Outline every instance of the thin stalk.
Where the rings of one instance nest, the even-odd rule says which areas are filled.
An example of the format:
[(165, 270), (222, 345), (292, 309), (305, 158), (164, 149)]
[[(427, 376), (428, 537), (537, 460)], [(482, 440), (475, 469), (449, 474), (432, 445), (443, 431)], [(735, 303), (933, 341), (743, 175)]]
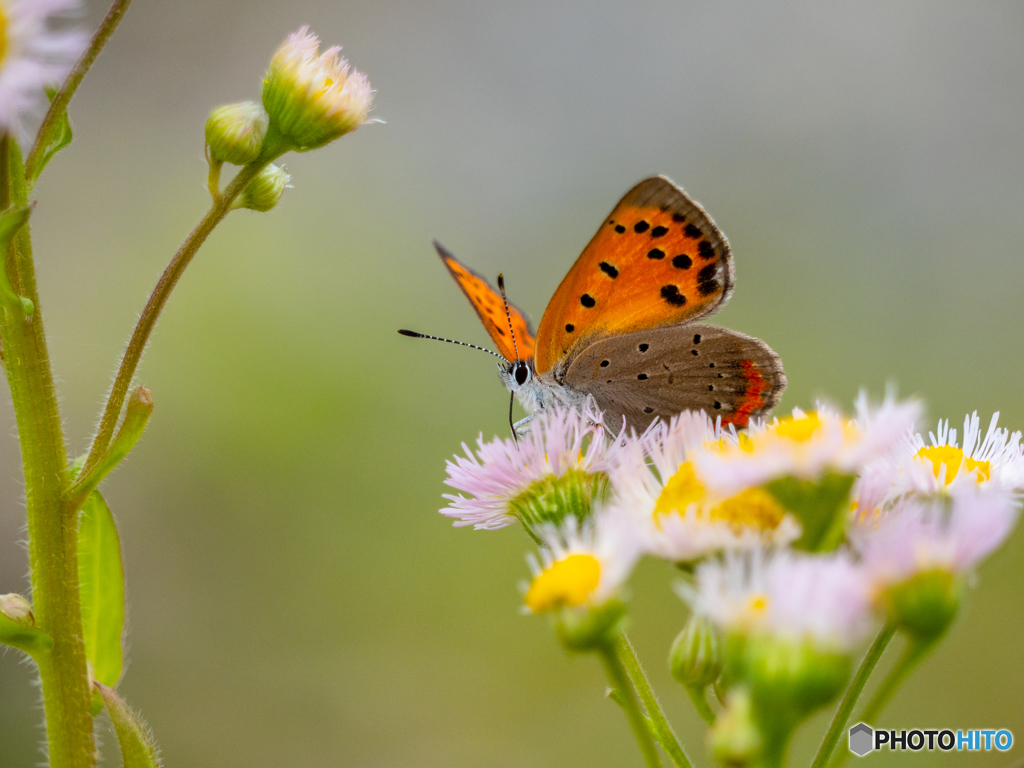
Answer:
[[(4, 368), (11, 391), (23, 461), (27, 515), (28, 547), (35, 624), (54, 639), (53, 649), (38, 659), (47, 733), (50, 768), (92, 768), (95, 764), (95, 745), (78, 588), (77, 535), (76, 517), (60, 497), (69, 474), (60, 417), (46, 345), (41, 308), (34, 272), (29, 226), (23, 226), (5, 259), (8, 277), (19, 295), (31, 299), (36, 309), (30, 319), (15, 304), (0, 311), (0, 327), (5, 347)], [(23, 204), (27, 194), (18, 148), (11, 140), (4, 178), (0, 179), (0, 186), (11, 203)]]
[(654, 741), (646, 719), (637, 702), (629, 677), (621, 660), (617, 642), (610, 642), (601, 645), (598, 649), (612, 688), (618, 692), (617, 701), (625, 712), (646, 764), (650, 768), (661, 768), (661, 764)]
[(874, 722), (898, 688), (907, 677), (935, 646), (936, 642), (922, 642), (911, 640), (897, 663), (883, 681), (862, 714), (862, 719), (869, 723)]
[(659, 743), (677, 768), (693, 768), (664, 713), (638, 659), (634, 649), (625, 633), (621, 633), (613, 642), (614, 651), (630, 678), (646, 710)]
[[(937, 641), (925, 642), (919, 642), (911, 640), (908, 644), (900, 658), (883, 681), (874, 695), (859, 717), (860, 720), (870, 724), (874, 722), (900, 685), (919, 663), (936, 645)], [(847, 750), (840, 750), (830, 764), (830, 768), (838, 768), (844, 764), (849, 754)]]
[(32, 147), (26, 158), (25, 165), (25, 178), (34, 180), (37, 166), (44, 151), (52, 142), (54, 133), (58, 129), (60, 121), (78, 87), (122, 19), (132, 0), (115, 0), (93, 36), (86, 50), (78, 60), (54, 97), (39, 129)]
[(693, 686), (685, 686), (686, 690), (690, 697), (698, 713), (710, 727), (716, 723), (716, 716), (707, 699), (707, 687)]
[(812, 763), (811, 768), (825, 768), (842, 734), (866, 683), (895, 633), (895, 626), (887, 623), (879, 632), (858, 668), (841, 701)]
[(176, 284), (198, 250), (213, 230), (231, 210), (235, 199), (264, 166), (282, 153), (276, 151), (242, 168), (221, 195), (214, 199), (211, 208), (187, 238), (169, 263), (152, 292), (138, 320), (123, 356), (106, 402), (94, 440), (79, 476), (85, 477), (101, 459), (110, 442), (135, 371), (157, 320)]

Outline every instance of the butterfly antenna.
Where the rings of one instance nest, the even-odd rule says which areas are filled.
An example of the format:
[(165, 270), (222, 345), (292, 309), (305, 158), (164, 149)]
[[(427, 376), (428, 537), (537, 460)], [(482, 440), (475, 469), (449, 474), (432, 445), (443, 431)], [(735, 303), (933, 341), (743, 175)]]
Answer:
[(505, 359), (503, 356), (493, 351), (474, 344), (420, 333), (405, 329), (398, 329), (398, 333), (402, 335), (414, 338), (420, 338), (436, 340), (459, 345), (482, 351), (499, 358), (504, 361)]
[(505, 291), (503, 274), (499, 273), (497, 280), (500, 293), (502, 297), (505, 312), (516, 356), (516, 363), (520, 362), (520, 357), (518, 351), (517, 344), (511, 318), (509, 306)]

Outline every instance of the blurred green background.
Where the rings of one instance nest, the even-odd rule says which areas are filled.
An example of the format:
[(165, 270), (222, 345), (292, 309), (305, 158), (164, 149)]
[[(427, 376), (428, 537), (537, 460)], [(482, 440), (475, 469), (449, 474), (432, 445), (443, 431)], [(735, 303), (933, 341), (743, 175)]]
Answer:
[[(34, 228), (43, 305), (72, 455), (83, 450), (123, 343), (157, 275), (207, 206), (202, 124), (212, 106), (257, 96), (268, 57), (286, 33), (306, 23), (345, 52), (378, 89), (375, 114), (388, 124), (368, 126), (322, 151), (286, 158), (295, 186), (271, 214), (233, 213), (200, 253), (165, 311), (137, 379), (153, 391), (157, 408), (145, 438), (104, 489), (120, 525), (128, 579), (130, 663), (121, 692), (151, 723), (169, 766), (614, 766), (639, 764), (638, 754), (594, 659), (566, 657), (543, 619), (520, 617), (518, 582), (527, 575), (523, 533), (455, 530), (438, 513), (445, 461), (465, 439), (506, 433), (506, 398), (489, 359), (470, 351), (398, 337), (398, 326), (480, 342), (485, 336), (429, 246), (433, 236), (487, 275), (504, 270), (513, 299), (538, 319), (548, 297), (603, 217), (630, 185), (652, 172), (670, 175), (708, 208), (734, 245), (739, 287), (718, 322), (767, 340), (782, 356), (791, 383), (781, 407), (809, 406), (819, 395), (847, 407), (862, 386), (880, 397), (888, 381), (927, 400), (931, 418), (998, 411), (1011, 430), (1024, 427), (1020, 291), (1024, 281), (1024, 8), (1012, 2), (700, 3), (517, 2), (138, 1), (71, 106), (76, 142), (52, 163), (38, 189)], [(1020, 532), (983, 567), (962, 620), (889, 707), (885, 727), (1009, 728), (1024, 741), (1024, 536)], [(701, 724), (665, 670), (666, 651), (685, 614), (662, 564), (644, 563), (634, 582), (634, 638), (691, 752), (704, 765)], [(40, 708), (29, 668), (10, 652), (0, 658), (0, 766), (32, 766), (40, 760)], [(13, 416), (6, 396), (0, 406), (0, 592), (26, 590), (22, 485)], [(927, 762), (1008, 765), (1022, 748), (1008, 754), (929, 756)], [(795, 751), (806, 760), (825, 725), (822, 717), (803, 728)], [(106, 8), (90, 3), (85, 19), (93, 25)], [(873, 765), (896, 765), (903, 756), (875, 755)], [(120, 764), (108, 733), (105, 765)]]

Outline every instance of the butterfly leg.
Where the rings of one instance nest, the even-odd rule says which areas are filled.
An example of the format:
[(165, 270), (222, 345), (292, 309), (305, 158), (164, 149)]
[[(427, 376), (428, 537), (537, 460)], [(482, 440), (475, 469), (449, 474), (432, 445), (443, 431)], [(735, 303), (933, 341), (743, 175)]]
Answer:
[(527, 428), (529, 424), (534, 418), (532, 414), (531, 414), (516, 422), (512, 425), (514, 431), (517, 436), (522, 437), (527, 434)]

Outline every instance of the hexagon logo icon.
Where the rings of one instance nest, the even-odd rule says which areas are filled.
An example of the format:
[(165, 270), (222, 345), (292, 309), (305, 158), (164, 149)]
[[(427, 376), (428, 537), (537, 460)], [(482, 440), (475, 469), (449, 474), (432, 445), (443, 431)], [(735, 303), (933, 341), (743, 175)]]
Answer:
[(849, 750), (854, 754), (860, 757), (863, 757), (873, 750), (873, 729), (864, 723), (859, 723), (849, 729)]

